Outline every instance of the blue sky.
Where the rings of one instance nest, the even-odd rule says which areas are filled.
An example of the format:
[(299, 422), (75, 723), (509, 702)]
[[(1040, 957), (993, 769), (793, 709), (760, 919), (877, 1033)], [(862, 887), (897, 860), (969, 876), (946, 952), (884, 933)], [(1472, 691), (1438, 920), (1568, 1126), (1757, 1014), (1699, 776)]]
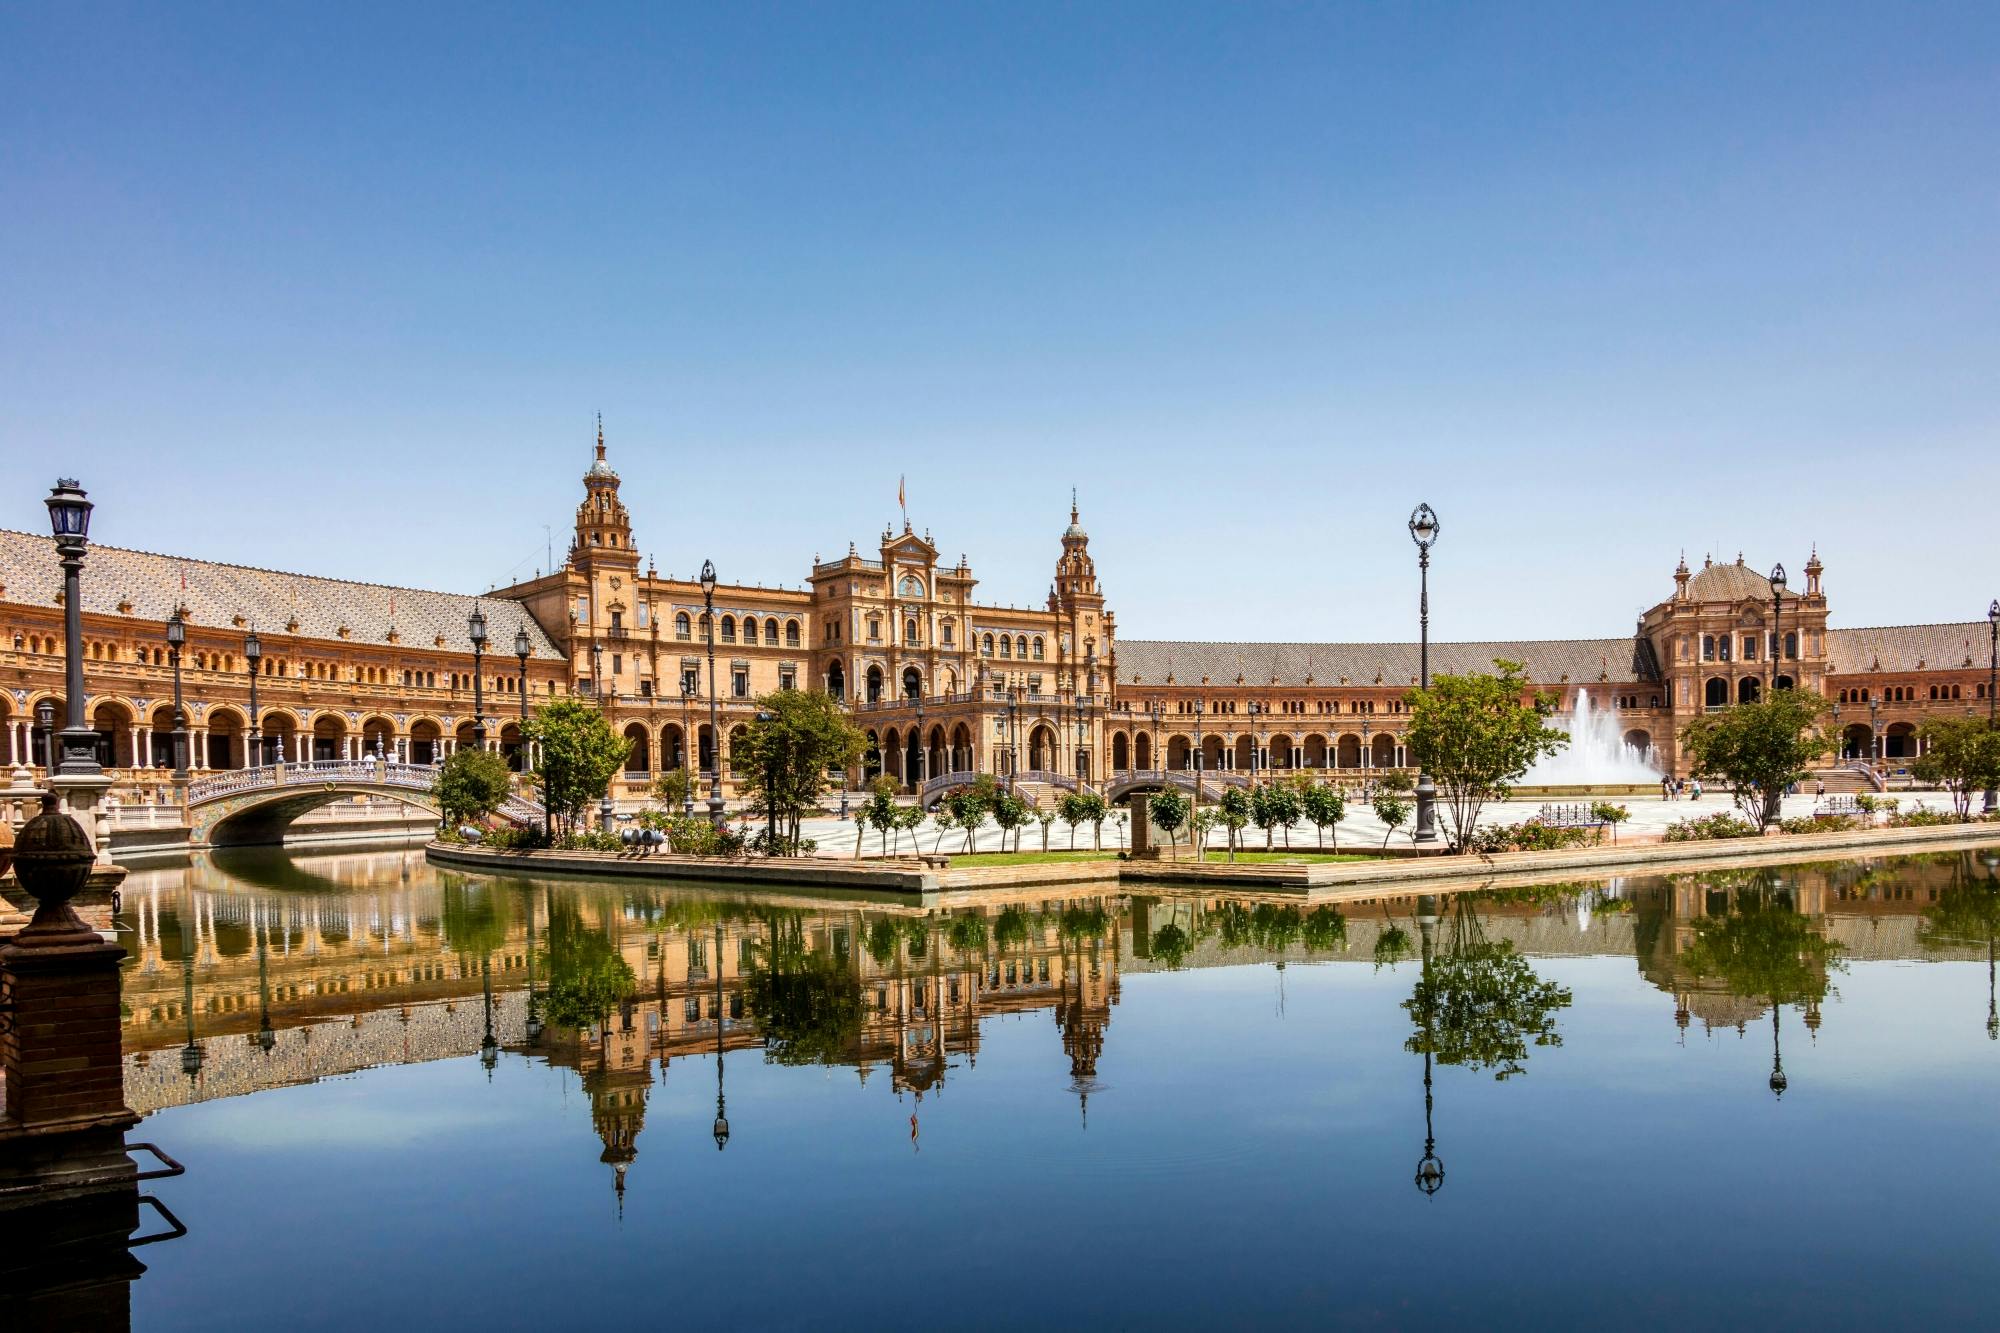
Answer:
[[(1994, 498), (2000, 461), (2000, 6), (1135, 5), (23, 6), (0, 7), (0, 441), (10, 478), (77, 472), (100, 502), (97, 535), (118, 544), (422, 586), (480, 588), (543, 564), (543, 524), (563, 540), (600, 409), (642, 546), (677, 574), (712, 556), (726, 578), (797, 584), (813, 556), (873, 542), (907, 473), (913, 520), (1005, 603), (1044, 595), (1073, 484), (1122, 633), (1135, 637), (1411, 638), (1415, 563), (1402, 523), (1419, 498), (1441, 512), (1432, 623), (1440, 638), (1618, 633), (1670, 588), (1677, 553), (1799, 566), (1818, 541), (1839, 624), (1972, 619), (2000, 589)], [(0, 526), (40, 528), (39, 486), (15, 486)]]

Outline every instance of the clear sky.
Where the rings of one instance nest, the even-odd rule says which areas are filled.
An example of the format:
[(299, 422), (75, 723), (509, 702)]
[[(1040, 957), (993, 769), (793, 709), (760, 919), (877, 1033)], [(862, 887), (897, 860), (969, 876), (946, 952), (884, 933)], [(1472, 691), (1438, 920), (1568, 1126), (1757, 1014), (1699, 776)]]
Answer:
[(1678, 552), (1799, 568), (1818, 541), (1838, 624), (1973, 619), (2000, 590), (2000, 4), (950, 5), (916, 5), (0, 5), (0, 453), (8, 486), (0, 526), (43, 528), (42, 479), (75, 472), (99, 502), (96, 536), (116, 544), (419, 586), (473, 589), (535, 571), (551, 524), (559, 557), (600, 410), (642, 547), (679, 575), (712, 556), (725, 578), (798, 584), (812, 557), (872, 546), (907, 473), (912, 520), (1004, 603), (1044, 596), (1073, 484), (1121, 633), (1134, 637), (1412, 638), (1416, 571), (1404, 519), (1420, 498), (1441, 512), (1432, 621), (1438, 637), (1614, 635), (1665, 594)]

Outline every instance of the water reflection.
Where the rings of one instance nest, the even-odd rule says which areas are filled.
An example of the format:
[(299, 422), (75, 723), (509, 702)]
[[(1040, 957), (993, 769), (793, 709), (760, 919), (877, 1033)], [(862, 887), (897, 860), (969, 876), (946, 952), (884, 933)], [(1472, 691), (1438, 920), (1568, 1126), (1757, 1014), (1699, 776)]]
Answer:
[(691, 892), (476, 878), (432, 870), (407, 850), (299, 857), (252, 850), (131, 877), (125, 897), (128, 1100), (140, 1112), (395, 1065), (471, 1055), (491, 1072), (507, 1054), (575, 1072), (618, 1189), (636, 1157), (650, 1089), (676, 1061), (715, 1059), (715, 1146), (730, 1142), (726, 1057), (753, 1049), (765, 1064), (846, 1069), (866, 1087), (878, 1076), (915, 1110), (977, 1061), (986, 1023), (1045, 1012), (1061, 1049), (1080, 1128), (1085, 1125), (1124, 977), (1253, 963), (1367, 965), (1372, 972), (1419, 960), (1401, 1007), (1409, 1022), (1402, 1048), (1423, 1058), (1425, 1193), (1443, 1183), (1434, 1134), (1434, 1066), (1486, 1072), (1505, 1082), (1560, 1048), (1573, 990), (1541, 974), (1546, 960), (1623, 954), (1672, 1004), (1672, 1038), (1690, 1029), (1741, 1033), (1768, 1013), (1772, 1028), (1771, 1091), (1784, 1092), (1781, 1011), (1793, 1007), (1816, 1033), (1833, 980), (1850, 958), (1977, 959), (1988, 963), (1987, 1027), (1994, 1023), (1992, 966), (2000, 923), (2000, 880), (1992, 860), (1956, 854), (1881, 866), (1863, 862), (1330, 905), (1213, 896), (1037, 898), (953, 909), (768, 902)]

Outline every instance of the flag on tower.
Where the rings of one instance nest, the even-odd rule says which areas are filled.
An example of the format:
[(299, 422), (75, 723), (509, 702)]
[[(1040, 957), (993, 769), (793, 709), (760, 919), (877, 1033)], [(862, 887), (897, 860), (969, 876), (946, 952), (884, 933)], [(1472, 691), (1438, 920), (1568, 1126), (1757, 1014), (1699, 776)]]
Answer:
[(906, 475), (899, 474), (898, 498), (899, 508), (902, 512), (902, 516), (907, 528), (908, 523), (906, 497)]

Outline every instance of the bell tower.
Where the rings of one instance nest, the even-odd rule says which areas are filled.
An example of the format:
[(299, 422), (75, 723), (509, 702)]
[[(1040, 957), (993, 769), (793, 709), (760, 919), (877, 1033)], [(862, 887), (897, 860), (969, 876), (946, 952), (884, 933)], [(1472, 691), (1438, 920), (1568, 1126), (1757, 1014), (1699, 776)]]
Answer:
[(1059, 558), (1049, 596), (1049, 608), (1058, 621), (1058, 657), (1063, 666), (1066, 687), (1075, 694), (1098, 695), (1110, 653), (1111, 621), (1104, 611), (1104, 599), (1088, 547), (1088, 535), (1080, 525), (1079, 514), (1073, 490), (1070, 524), (1061, 537), (1062, 553)]
[(598, 568), (637, 570), (639, 560), (633, 546), (628, 512), (618, 497), (620, 478), (607, 461), (601, 417), (598, 422), (595, 458), (583, 478), (586, 494), (576, 513), (572, 563), (586, 571)]

